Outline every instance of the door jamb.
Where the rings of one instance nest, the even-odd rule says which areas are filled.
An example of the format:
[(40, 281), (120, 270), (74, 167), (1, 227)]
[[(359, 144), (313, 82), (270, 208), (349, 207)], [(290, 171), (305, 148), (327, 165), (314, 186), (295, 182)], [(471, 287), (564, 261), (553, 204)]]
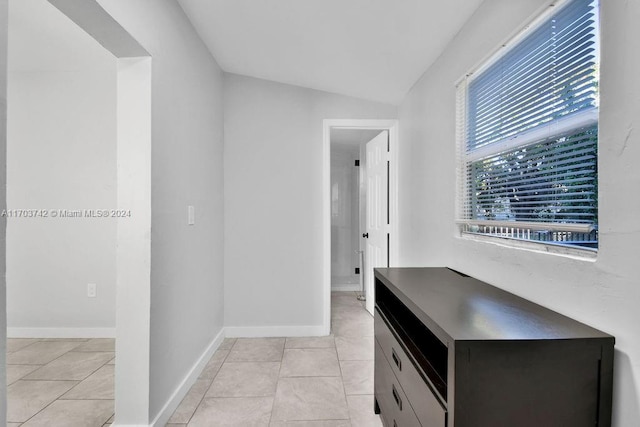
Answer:
[(116, 259), (116, 346), (115, 353), (118, 361), (115, 370), (115, 425), (149, 425), (149, 414), (150, 378), (149, 373), (150, 357), (150, 304), (151, 282), (150, 272), (151, 246), (150, 240), (151, 222), (151, 154), (152, 132), (152, 58), (149, 52), (112, 17), (97, 0), (47, 0), (51, 4), (114, 55), (117, 61), (117, 174), (117, 209), (134, 212), (131, 218), (117, 218)]
[(330, 158), (330, 129), (379, 130), (389, 130), (389, 143), (390, 169), (389, 176), (390, 246), (389, 262), (390, 266), (396, 266), (398, 262), (399, 237), (398, 232), (398, 176), (399, 124), (397, 119), (388, 120), (368, 119), (324, 119), (323, 124), (323, 158), (322, 181), (322, 238), (323, 246), (322, 250), (323, 318), (322, 330), (324, 335), (329, 335), (331, 330), (331, 223), (330, 200), (331, 192), (330, 171), (331, 165)]

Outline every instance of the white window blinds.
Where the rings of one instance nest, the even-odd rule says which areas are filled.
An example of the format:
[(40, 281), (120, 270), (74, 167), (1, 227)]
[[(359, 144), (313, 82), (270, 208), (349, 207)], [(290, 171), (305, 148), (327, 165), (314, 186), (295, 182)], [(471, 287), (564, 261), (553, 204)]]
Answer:
[(458, 121), (460, 190), (459, 211), (463, 231), (580, 246), (597, 247), (598, 44), (597, 23), (597, 5), (591, 0), (570, 0), (527, 32), (501, 54), (460, 84), (458, 88)]

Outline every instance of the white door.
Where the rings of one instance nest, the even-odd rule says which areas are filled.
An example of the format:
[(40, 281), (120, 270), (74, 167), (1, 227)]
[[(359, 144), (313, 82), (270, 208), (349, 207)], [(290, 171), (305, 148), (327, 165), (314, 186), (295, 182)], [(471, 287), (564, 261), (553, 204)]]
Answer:
[(389, 169), (388, 136), (388, 131), (384, 131), (366, 144), (366, 230), (363, 236), (365, 244), (365, 260), (364, 273), (366, 300), (366, 309), (373, 315), (375, 298), (374, 291), (374, 280), (373, 269), (377, 267), (388, 267), (388, 244), (389, 222), (388, 199), (388, 173)]

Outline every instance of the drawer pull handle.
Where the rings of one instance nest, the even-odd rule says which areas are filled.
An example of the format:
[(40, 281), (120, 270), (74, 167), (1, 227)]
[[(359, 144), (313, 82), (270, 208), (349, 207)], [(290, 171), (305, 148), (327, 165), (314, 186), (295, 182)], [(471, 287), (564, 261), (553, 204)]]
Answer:
[(396, 390), (395, 385), (392, 385), (392, 393), (395, 400), (400, 410), (402, 410), (402, 401)]
[(396, 350), (392, 348), (392, 358), (395, 363), (398, 367), (399, 370), (402, 371), (402, 365), (400, 360), (395, 351)]

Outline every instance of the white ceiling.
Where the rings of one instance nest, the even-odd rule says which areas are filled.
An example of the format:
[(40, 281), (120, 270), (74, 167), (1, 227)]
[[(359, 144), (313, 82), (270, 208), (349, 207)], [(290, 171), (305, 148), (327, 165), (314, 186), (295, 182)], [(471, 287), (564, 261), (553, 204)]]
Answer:
[(382, 130), (353, 129), (332, 129), (330, 135), (330, 144), (345, 147), (354, 147), (358, 150), (361, 143), (369, 141), (379, 134)]
[(224, 71), (398, 105), (411, 87), (441, 52), (483, 0), (194, 0), (179, 0), (181, 6)]

